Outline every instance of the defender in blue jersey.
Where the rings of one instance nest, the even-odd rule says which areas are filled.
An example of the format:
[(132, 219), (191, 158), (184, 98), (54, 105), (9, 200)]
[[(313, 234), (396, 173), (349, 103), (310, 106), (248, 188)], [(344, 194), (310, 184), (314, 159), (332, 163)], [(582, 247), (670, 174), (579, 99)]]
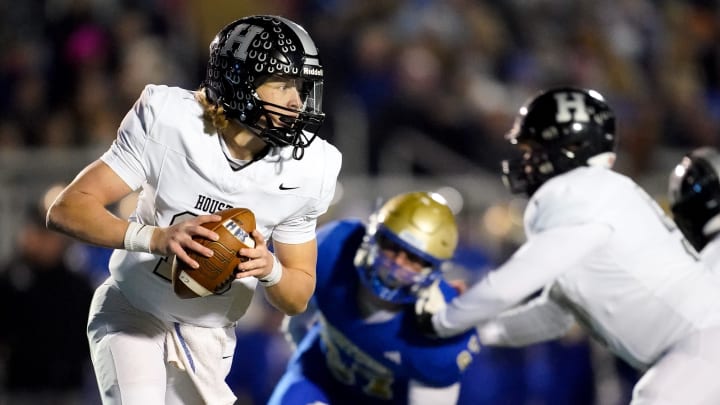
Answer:
[(433, 193), (413, 192), (396, 196), (384, 204), (378, 212), (372, 215), (367, 226), (360, 220), (340, 220), (327, 224), (318, 231), (317, 287), (311, 302), (312, 307), (305, 314), (286, 318), (286, 331), (297, 346), (286, 372), (279, 382), (270, 400), (269, 405), (344, 404), (453, 404), (458, 399), (460, 375), (480, 351), (478, 335), (473, 331), (448, 339), (428, 338), (418, 330), (414, 318), (413, 306), (418, 293), (426, 289), (438, 289), (448, 301), (457, 295), (456, 289), (442, 278), (442, 267), (454, 254), (458, 237), (457, 225), (451, 211), (439, 195)]

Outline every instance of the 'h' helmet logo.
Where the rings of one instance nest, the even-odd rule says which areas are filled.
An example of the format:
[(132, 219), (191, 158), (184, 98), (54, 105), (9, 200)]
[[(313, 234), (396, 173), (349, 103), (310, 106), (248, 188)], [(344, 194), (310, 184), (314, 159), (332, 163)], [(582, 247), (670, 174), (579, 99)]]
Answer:
[(566, 93), (558, 93), (554, 95), (557, 105), (556, 121), (561, 123), (573, 121), (582, 122), (588, 122), (590, 119), (585, 103), (584, 96), (580, 93)]

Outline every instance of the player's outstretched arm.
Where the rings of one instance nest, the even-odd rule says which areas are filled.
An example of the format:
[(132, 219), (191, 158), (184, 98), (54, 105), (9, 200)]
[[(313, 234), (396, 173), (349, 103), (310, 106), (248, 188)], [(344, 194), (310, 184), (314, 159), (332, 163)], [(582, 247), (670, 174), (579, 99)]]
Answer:
[(477, 328), (483, 345), (499, 346), (520, 347), (559, 338), (566, 334), (575, 323), (572, 314), (549, 298), (549, 290), (545, 289), (540, 296), (522, 305), (503, 312), (495, 318)]
[(47, 214), (47, 224), (48, 228), (68, 235), (84, 242), (111, 248), (123, 248), (125, 232), (129, 222), (114, 215), (105, 207), (118, 201), (132, 191), (128, 185), (104, 162), (97, 160), (86, 167), (75, 178), (59, 195), (50, 207)]
[[(68, 235), (84, 242), (109, 248), (128, 249), (128, 231), (131, 226), (136, 226), (141, 234), (140, 227), (114, 215), (107, 207), (131, 193), (132, 189), (103, 161), (97, 160), (86, 167), (78, 175), (60, 194), (49, 208), (47, 216), (47, 224), (48, 228)], [(187, 256), (186, 250), (191, 249), (207, 256), (212, 254), (211, 250), (192, 240), (193, 236), (198, 235), (211, 239), (218, 237), (215, 233), (201, 226), (205, 222), (218, 221), (221, 217), (214, 215), (203, 215), (167, 228), (149, 226), (147, 235), (148, 239), (141, 243), (136, 243), (137, 249), (162, 255), (176, 254), (179, 258), (186, 261), (192, 266), (198, 264)]]
[(266, 296), (271, 304), (287, 315), (296, 315), (305, 311), (315, 288), (316, 281), (317, 243), (316, 239), (300, 244), (286, 244), (275, 241), (273, 244), (274, 254), (267, 249), (266, 240), (256, 229), (252, 235), (256, 243), (255, 249), (242, 249), (238, 253), (251, 259), (240, 264), (237, 279), (252, 276), (257, 277), (265, 288)]
[(478, 282), (468, 289), (465, 293), (454, 299), (445, 308), (435, 312), (431, 318), (432, 329), (441, 337), (452, 336), (484, 323), (506, 310), (520, 303), (566, 272), (571, 271), (590, 254), (607, 242), (613, 229), (602, 223), (583, 223), (551, 228), (532, 236), (503, 264), (499, 268), (489, 272)]

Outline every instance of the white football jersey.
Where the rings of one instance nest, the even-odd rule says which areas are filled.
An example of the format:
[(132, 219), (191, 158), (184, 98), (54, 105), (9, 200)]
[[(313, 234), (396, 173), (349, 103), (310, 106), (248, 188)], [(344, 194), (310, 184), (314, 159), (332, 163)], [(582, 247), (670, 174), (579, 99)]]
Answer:
[[(646, 192), (627, 177), (607, 169), (596, 167), (581, 167), (549, 180), (533, 196), (528, 203), (524, 218), (527, 241), (508, 261), (458, 298), (432, 321), (443, 336), (453, 330), (484, 322), (506, 309), (517, 304), (544, 287), (546, 292), (542, 297), (571, 314), (596, 338), (607, 345), (613, 352), (641, 370), (650, 365), (677, 341), (701, 329), (720, 325), (720, 283), (703, 264), (672, 221)], [(559, 328), (568, 325), (563, 322), (556, 322)], [(541, 331), (546, 334), (552, 337), (551, 331)]]
[[(292, 147), (275, 148), (263, 158), (239, 169), (231, 164), (221, 137), (213, 130), (205, 126), (202, 109), (191, 90), (149, 84), (121, 123), (117, 138), (102, 158), (133, 190), (141, 189), (137, 206), (130, 219), (141, 223), (165, 227), (189, 217), (211, 213), (230, 207), (244, 207), (254, 211), (257, 228), (266, 239), (291, 244), (308, 242), (314, 238), (317, 218), (327, 210), (333, 197), (341, 163), (341, 153), (325, 140), (318, 138), (307, 148), (301, 161), (291, 158)], [(163, 320), (184, 322), (207, 327), (226, 326), (238, 320), (246, 311), (257, 283), (255, 277), (234, 281), (226, 294), (193, 299), (179, 299), (171, 288), (171, 259), (146, 253), (116, 250), (111, 257), (110, 274), (132, 305)]]
[(716, 236), (704, 247), (700, 253), (702, 260), (710, 267), (714, 274), (720, 276), (720, 236)]

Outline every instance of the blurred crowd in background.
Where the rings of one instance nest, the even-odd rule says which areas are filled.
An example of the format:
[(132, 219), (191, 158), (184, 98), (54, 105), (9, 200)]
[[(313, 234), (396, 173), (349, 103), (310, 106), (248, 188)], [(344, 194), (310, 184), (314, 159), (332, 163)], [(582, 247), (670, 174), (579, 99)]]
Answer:
[[(326, 74), (325, 110), (329, 113), (348, 100), (359, 105), (369, 122), (370, 148), (365, 167), (370, 175), (381, 172), (380, 152), (399, 134), (407, 137), (416, 132), (438, 142), (477, 165), (496, 170), (497, 150), (503, 150), (505, 134), (519, 105), (530, 95), (548, 85), (569, 84), (595, 88), (605, 95), (617, 111), (626, 168), (631, 175), (652, 168), (653, 149), (659, 145), (688, 146), (715, 144), (720, 120), (720, 20), (715, 0), (623, 0), (610, 3), (592, 1), (520, 0), (497, 2), (470, 0), (389, 0), (377, 1), (321, 0), (215, 1), (181, 0), (128, 1), (116, 0), (39, 0), (0, 5), (0, 135), (2, 148), (102, 146), (112, 141), (118, 123), (147, 82), (197, 88), (203, 78), (208, 44), (220, 27), (238, 16), (257, 13), (281, 14), (302, 23), (317, 42)], [(333, 140), (354, 129), (326, 125), (324, 136)]]
[[(344, 152), (343, 176), (378, 178), (385, 176), (440, 177), (462, 173), (485, 173), (497, 179), (499, 159), (508, 151), (504, 136), (524, 99), (545, 87), (564, 84), (593, 88), (604, 94), (617, 113), (620, 142), (618, 170), (636, 178), (658, 173), (666, 178), (671, 167), (658, 156), (668, 150), (682, 153), (700, 145), (720, 146), (720, 11), (715, 1), (631, 0), (612, 1), (513, 0), (498, 2), (474, 0), (272, 0), (258, 1), (207, 0), (34, 0), (0, 3), (0, 156), (5, 160), (17, 153), (61, 154), (68, 150), (105, 149), (113, 140), (120, 121), (147, 83), (197, 88), (204, 76), (209, 41), (224, 24), (248, 14), (279, 14), (301, 23), (316, 41), (325, 70), (324, 109), (329, 118), (320, 133)], [(87, 307), (92, 289), (106, 274), (107, 250), (75, 244), (42, 228), (43, 203), (34, 199), (15, 215), (22, 218), (22, 230), (13, 234), (13, 252), (0, 266), (0, 403), (45, 403), (90, 404), (97, 402), (84, 335)], [(473, 368), (464, 395), (469, 404), (613, 404), (626, 400), (628, 382), (636, 378), (581, 335), (516, 351), (489, 349)], [(242, 404), (261, 404), (283, 368), (290, 350), (277, 332), (279, 317), (259, 296), (255, 311), (238, 330), (240, 357), (248, 360), (231, 374)], [(510, 250), (513, 240), (505, 250), (465, 243), (456, 274), (472, 281)], [(0, 185), (14, 181), (7, 173), (0, 173)], [(488, 198), (507, 201), (507, 193)]]

